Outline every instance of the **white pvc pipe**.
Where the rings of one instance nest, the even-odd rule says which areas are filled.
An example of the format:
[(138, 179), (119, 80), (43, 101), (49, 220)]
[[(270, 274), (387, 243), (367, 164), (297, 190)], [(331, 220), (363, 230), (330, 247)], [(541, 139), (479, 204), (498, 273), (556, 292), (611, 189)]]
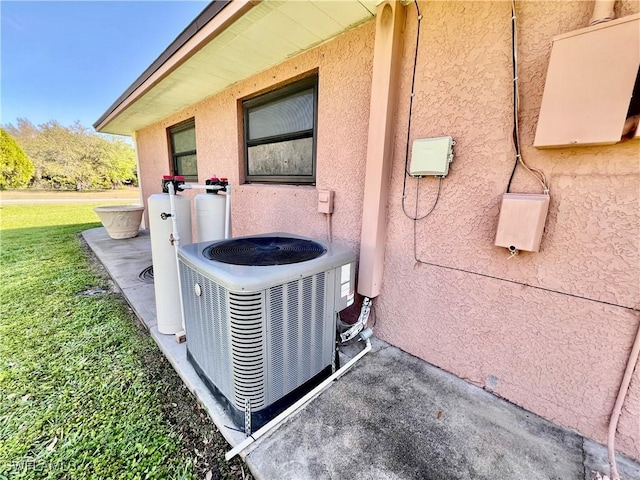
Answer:
[(173, 244), (177, 271), (178, 291), (180, 306), (181, 323), (183, 331), (185, 330), (185, 321), (183, 305), (182, 287), (181, 283), (180, 268), (178, 253), (180, 242), (180, 238), (178, 230), (177, 214), (175, 204), (175, 194), (176, 194), (173, 183), (169, 181), (168, 185), (168, 189), (170, 204), (170, 211), (173, 230), (172, 234), (173, 238)]
[(230, 236), (230, 213), (231, 191), (231, 186), (228, 184), (226, 187), (226, 192), (225, 199), (226, 197), (225, 208), (225, 229), (224, 238), (229, 240)]
[(179, 189), (184, 190), (190, 189), (194, 189), (217, 190), (221, 190), (225, 188), (223, 186), (217, 185), (195, 184), (190, 183), (180, 184)]
[(241, 452), (261, 437), (278, 426), (291, 415), (306, 405), (331, 385), (332, 382), (338, 379), (343, 375), (358, 361), (371, 350), (371, 342), (367, 338), (365, 348), (346, 364), (312, 390), (257, 431), (252, 434), (224, 455), (227, 461), (231, 459)]
[(620, 480), (615, 457), (615, 436), (619, 419), (625, 399), (627, 394), (634, 370), (640, 355), (640, 327), (639, 325), (635, 338), (627, 363), (626, 367), (613, 410), (610, 419), (607, 442), (608, 457), (610, 466), (610, 474), (609, 476), (611, 480)]
[(179, 247), (180, 243), (180, 239), (178, 230), (178, 226), (176, 213), (175, 200), (175, 196), (176, 194), (173, 183), (169, 182), (168, 185), (168, 189), (170, 204), (170, 213), (172, 222), (172, 226), (173, 232), (172, 231), (173, 241), (173, 246)]

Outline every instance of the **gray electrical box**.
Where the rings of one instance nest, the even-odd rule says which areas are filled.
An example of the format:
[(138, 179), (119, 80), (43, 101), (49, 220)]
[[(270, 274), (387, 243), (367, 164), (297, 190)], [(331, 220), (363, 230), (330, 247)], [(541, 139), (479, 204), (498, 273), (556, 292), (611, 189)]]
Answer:
[(443, 177), (447, 175), (449, 170), (449, 165), (453, 158), (453, 147), (456, 143), (451, 136), (447, 136), (414, 140), (412, 145), (411, 160), (409, 168), (409, 174), (414, 177), (431, 176), (439, 176)]

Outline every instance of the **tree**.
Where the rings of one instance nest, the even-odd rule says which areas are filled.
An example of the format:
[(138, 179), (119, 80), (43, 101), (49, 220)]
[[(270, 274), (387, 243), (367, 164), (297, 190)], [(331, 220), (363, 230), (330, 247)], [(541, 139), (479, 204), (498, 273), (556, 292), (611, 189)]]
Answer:
[(9, 188), (22, 188), (27, 186), (33, 175), (35, 170), (34, 165), (17, 142), (4, 129), (0, 128), (0, 191)]
[(97, 134), (77, 122), (68, 128), (54, 121), (35, 126), (26, 119), (18, 119), (17, 126), (8, 125), (7, 129), (22, 146), (34, 163), (35, 169), (34, 184), (42, 187), (81, 190), (103, 188), (118, 188), (124, 184), (135, 184), (137, 180), (135, 152), (129, 144), (112, 136)]

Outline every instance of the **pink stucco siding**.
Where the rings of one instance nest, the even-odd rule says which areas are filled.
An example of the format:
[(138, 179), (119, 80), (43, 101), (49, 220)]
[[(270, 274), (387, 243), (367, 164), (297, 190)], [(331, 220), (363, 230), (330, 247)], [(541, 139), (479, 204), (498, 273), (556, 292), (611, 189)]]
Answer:
[[(420, 2), (423, 17), (410, 140), (451, 134), (456, 140), (455, 158), (433, 214), (416, 224), (416, 255), (425, 265), (414, 260), (414, 224), (402, 212), (401, 203), (409, 96), (416, 30), (416, 8), (409, 4), (401, 71), (382, 294), (376, 299), (377, 335), (397, 346), (521, 406), (604, 443), (607, 424), (640, 317), (640, 144), (637, 140), (612, 146), (537, 151), (532, 145), (553, 36), (586, 26), (591, 13), (591, 2), (518, 2), (521, 103), (521, 138), (525, 160), (545, 172), (551, 183), (551, 206), (540, 253), (522, 253), (510, 259), (507, 251), (493, 246), (501, 198), (510, 175), (513, 162), (511, 100), (510, 2), (464, 2)], [(160, 176), (170, 171), (166, 128), (195, 115), (200, 181), (213, 174), (229, 177), (233, 186), (233, 235), (281, 231), (326, 238), (325, 217), (317, 212), (317, 187), (335, 190), (335, 212), (332, 219), (334, 241), (359, 249), (375, 25), (373, 20), (307, 52), (238, 84), (136, 134), (144, 198), (159, 191)], [(319, 74), (317, 186), (242, 185), (242, 148), (239, 100), (316, 69)], [(640, 372), (636, 371), (623, 411), (617, 437), (618, 449), (640, 460)], [(420, 180), (419, 213), (428, 210), (436, 196), (437, 179)], [(511, 190), (515, 192), (539, 192), (539, 186), (519, 169)], [(413, 213), (417, 180), (407, 179), (407, 210)], [(618, 17), (638, 12), (638, 2), (617, 2)]]

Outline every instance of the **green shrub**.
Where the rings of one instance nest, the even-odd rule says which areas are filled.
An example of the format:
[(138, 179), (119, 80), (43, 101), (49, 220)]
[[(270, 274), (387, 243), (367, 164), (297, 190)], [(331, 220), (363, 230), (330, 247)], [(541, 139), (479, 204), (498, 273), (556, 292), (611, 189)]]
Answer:
[(54, 120), (37, 126), (25, 119), (18, 119), (16, 127), (11, 124), (4, 125), (6, 130), (22, 147), (35, 166), (35, 174), (31, 185), (36, 187), (78, 191), (95, 189), (116, 188), (137, 183), (136, 155), (133, 147), (121, 139), (114, 136), (96, 133), (77, 122), (67, 128)]
[(23, 150), (17, 143), (4, 129), (0, 128), (0, 191), (9, 188), (22, 188), (27, 186), (35, 171), (35, 167)]

